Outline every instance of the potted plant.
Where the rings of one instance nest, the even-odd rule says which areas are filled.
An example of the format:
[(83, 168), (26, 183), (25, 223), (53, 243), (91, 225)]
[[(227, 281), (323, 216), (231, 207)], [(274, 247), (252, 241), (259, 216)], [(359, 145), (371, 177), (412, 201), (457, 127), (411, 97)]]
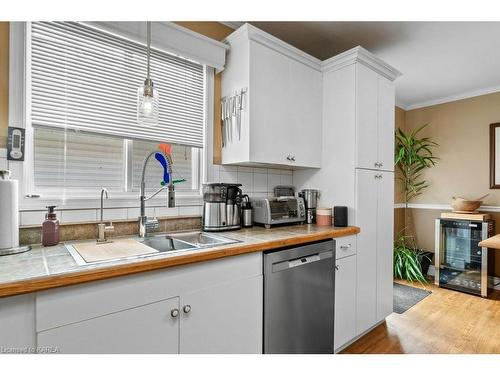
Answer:
[[(414, 280), (425, 281), (425, 275), (429, 267), (433, 253), (418, 249), (416, 245), (412, 218), (408, 207), (411, 200), (420, 195), (429, 185), (422, 175), (423, 170), (430, 168), (436, 165), (438, 158), (433, 155), (433, 149), (439, 145), (428, 137), (419, 137), (419, 133), (429, 124), (426, 124), (407, 133), (399, 128), (396, 132), (395, 165), (400, 173), (398, 179), (401, 183), (404, 202), (404, 208), (405, 212), (404, 216), (406, 226), (404, 231), (409, 233), (398, 238), (394, 247), (394, 276), (412, 281)], [(414, 266), (416, 261), (418, 271)]]
[(418, 281), (422, 283), (427, 283), (425, 276), (426, 272), (423, 271), (422, 262), (423, 259), (427, 259), (430, 265), (430, 258), (421, 250), (413, 248), (408, 244), (409, 236), (400, 235), (394, 244), (394, 275), (396, 278), (403, 279), (410, 281)]

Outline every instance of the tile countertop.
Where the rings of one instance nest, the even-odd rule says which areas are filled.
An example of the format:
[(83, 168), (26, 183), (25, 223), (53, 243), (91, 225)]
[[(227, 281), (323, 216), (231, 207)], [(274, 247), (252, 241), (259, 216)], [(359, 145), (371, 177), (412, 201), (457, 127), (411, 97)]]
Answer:
[(314, 225), (293, 225), (268, 229), (256, 227), (229, 232), (222, 232), (218, 234), (241, 242), (205, 249), (189, 250), (185, 252), (170, 253), (164, 253), (152, 256), (85, 265), (78, 265), (63, 244), (51, 247), (43, 247), (39, 245), (34, 245), (32, 250), (28, 252), (14, 255), (0, 256), (0, 297), (9, 296), (37, 291), (130, 274), (160, 269), (180, 265), (215, 259), (242, 254), (301, 244), (359, 233), (359, 228), (355, 227), (336, 228), (332, 227), (322, 227)]

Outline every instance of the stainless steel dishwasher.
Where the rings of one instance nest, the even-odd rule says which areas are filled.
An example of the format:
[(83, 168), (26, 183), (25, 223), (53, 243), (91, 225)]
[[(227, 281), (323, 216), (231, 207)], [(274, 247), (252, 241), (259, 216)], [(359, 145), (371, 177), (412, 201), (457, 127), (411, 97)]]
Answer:
[(333, 353), (334, 333), (334, 285), (335, 271), (334, 241), (330, 240), (309, 245), (264, 253), (264, 353), (286, 354), (301, 353)]

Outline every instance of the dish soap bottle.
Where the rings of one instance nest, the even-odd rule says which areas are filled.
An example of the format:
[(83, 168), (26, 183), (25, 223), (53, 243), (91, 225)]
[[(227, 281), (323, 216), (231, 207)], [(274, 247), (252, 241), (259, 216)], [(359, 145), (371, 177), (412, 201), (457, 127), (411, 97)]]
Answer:
[(45, 220), (42, 225), (42, 242), (43, 246), (51, 246), (59, 244), (59, 221), (56, 216), (54, 210), (56, 206), (45, 206), (48, 210), (45, 217)]

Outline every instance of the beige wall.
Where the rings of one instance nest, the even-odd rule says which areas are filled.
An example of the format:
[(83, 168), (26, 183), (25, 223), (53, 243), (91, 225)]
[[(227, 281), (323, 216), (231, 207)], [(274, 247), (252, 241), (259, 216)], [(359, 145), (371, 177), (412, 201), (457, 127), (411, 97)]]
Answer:
[[(430, 123), (428, 127), (422, 134), (433, 138), (439, 145), (435, 152), (436, 156), (440, 157), (439, 165), (424, 172), (424, 178), (430, 183), (430, 187), (420, 196), (411, 203), (432, 204), (449, 204), (451, 197), (456, 195), (474, 198), (488, 193), (491, 195), (485, 200), (484, 205), (500, 206), (500, 190), (489, 189), (489, 125), (496, 122), (500, 122), (500, 92), (452, 102), (408, 111), (405, 115), (405, 129), (412, 129), (426, 123)], [(420, 247), (434, 252), (434, 219), (440, 216), (441, 210), (421, 209), (411, 209), (417, 243)], [(500, 252), (495, 253), (494, 275), (500, 276)], [(500, 234), (500, 214), (494, 212), (493, 217), (496, 221), (496, 231)]]
[(8, 106), (9, 62), (9, 22), (0, 22), (0, 148), (6, 147), (6, 141), (8, 122)]
[(415, 199), (413, 203), (422, 203), (445, 204), (450, 202), (451, 197), (455, 195), (476, 198), (488, 193), (491, 195), (485, 200), (485, 205), (493, 205), (500, 206), (500, 190), (489, 190), (489, 124), (500, 121), (500, 92), (424, 108), (407, 111), (405, 116), (407, 129), (412, 129), (426, 123), (430, 123), (428, 127), (422, 134), (433, 138), (440, 145), (435, 152), (441, 159), (436, 167), (432, 168), (423, 174), (432, 186), (425, 193)]

